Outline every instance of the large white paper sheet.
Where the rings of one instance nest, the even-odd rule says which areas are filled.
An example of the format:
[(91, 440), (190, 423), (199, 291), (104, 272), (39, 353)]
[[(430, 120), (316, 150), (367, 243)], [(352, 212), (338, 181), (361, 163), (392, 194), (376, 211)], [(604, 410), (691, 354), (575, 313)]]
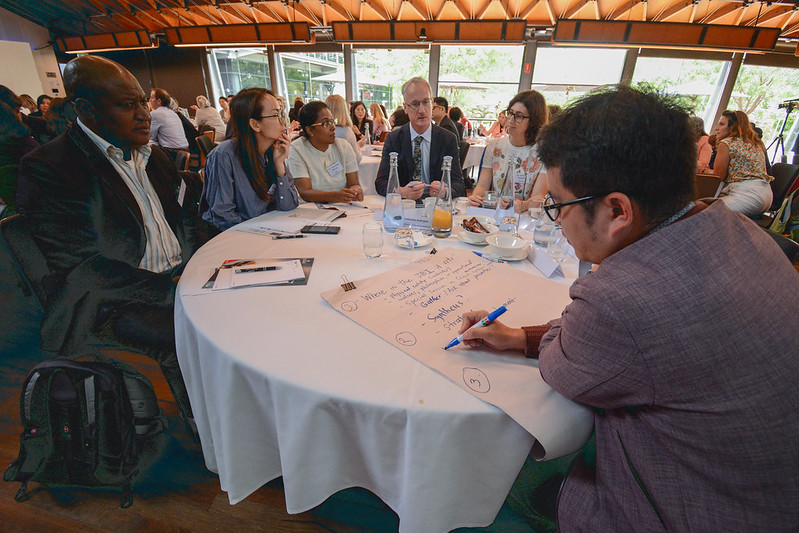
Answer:
[(540, 324), (558, 316), (569, 302), (568, 287), (518, 270), (509, 265), (487, 262), (466, 251), (445, 248), (438, 253), (373, 277), (355, 281), (356, 289), (345, 292), (341, 287), (324, 293), (322, 297), (334, 308), (481, 399), (501, 409), (515, 420), (537, 440), (532, 454), (538, 459), (550, 459), (571, 453), (580, 448), (590, 435), (593, 418), (589, 409), (565, 398), (544, 382), (538, 370), (536, 361), (513, 354), (505, 354), (469, 348), (461, 344), (446, 351), (442, 350), (458, 333), (463, 312), (478, 309), (492, 310), (504, 304), (509, 308), (500, 320), (513, 327)]

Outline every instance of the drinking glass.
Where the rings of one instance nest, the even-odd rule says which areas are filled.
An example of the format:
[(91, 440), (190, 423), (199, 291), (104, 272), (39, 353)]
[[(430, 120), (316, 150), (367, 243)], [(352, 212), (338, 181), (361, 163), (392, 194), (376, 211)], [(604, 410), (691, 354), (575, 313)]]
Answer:
[(368, 222), (363, 225), (362, 235), (364, 252), (367, 258), (374, 259), (380, 257), (382, 253), (383, 243), (383, 229), (381, 224), (377, 222)]
[(563, 235), (559, 226), (556, 225), (547, 247), (547, 253), (554, 259), (559, 262), (564, 262), (566, 258), (567, 254), (568, 241)]
[(543, 214), (543, 199), (530, 198), (529, 207), (529, 215), (533, 222), (533, 226), (537, 226), (540, 221)]
[(483, 208), (492, 209), (496, 209), (497, 205), (498, 196), (496, 192), (492, 191), (485, 192), (485, 194), (482, 205)]
[(555, 233), (556, 229), (555, 225), (547, 220), (541, 220), (534, 230), (534, 237), (533, 239), (535, 244), (544, 248), (547, 248)]

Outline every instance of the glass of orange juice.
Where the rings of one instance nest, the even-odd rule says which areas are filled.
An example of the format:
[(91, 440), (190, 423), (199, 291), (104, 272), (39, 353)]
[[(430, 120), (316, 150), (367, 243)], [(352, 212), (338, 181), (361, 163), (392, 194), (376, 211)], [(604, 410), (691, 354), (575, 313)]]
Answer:
[(440, 238), (446, 238), (450, 236), (452, 229), (452, 214), (449, 206), (444, 207), (437, 205), (435, 208), (432, 219), (431, 227), (432, 227), (434, 236)]

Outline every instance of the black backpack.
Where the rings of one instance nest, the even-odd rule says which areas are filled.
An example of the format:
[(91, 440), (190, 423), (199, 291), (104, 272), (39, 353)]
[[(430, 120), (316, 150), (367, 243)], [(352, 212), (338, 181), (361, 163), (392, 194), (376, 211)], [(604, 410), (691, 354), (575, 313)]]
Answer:
[(41, 363), (32, 369), (25, 380), (20, 401), (23, 430), (19, 456), (4, 473), (4, 480), (23, 482), (14, 499), (22, 502), (31, 495), (26, 493), (28, 480), (48, 485), (74, 485), (94, 487), (119, 487), (121, 491), (121, 508), (128, 508), (132, 503), (132, 487), (142, 446), (146, 440), (162, 432), (167, 427), (152, 386), (148, 379), (131, 368), (118, 362), (80, 362), (63, 359), (53, 359)]

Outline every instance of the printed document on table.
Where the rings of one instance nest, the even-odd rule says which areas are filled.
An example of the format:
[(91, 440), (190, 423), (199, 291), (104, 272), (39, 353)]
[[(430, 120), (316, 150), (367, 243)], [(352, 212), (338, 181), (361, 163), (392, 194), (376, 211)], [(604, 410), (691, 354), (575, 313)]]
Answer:
[(294, 260), (278, 262), (257, 260), (253, 263), (238, 267), (220, 270), (212, 290), (221, 290), (253, 286), (261, 286), (282, 283), (298, 279), (304, 279), (305, 275), (300, 260)]

